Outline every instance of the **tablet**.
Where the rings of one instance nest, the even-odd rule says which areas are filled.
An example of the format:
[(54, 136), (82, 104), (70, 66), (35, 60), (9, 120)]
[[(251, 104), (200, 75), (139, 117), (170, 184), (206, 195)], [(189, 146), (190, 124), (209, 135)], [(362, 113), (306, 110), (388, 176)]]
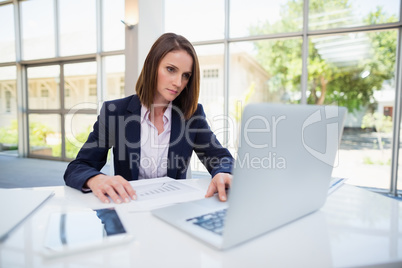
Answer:
[(45, 236), (44, 248), (42, 254), (45, 258), (50, 258), (68, 255), (76, 253), (81, 253), (85, 251), (98, 249), (110, 246), (128, 242), (132, 240), (132, 236), (127, 233), (119, 217), (114, 208), (107, 208), (94, 210), (90, 209), (77, 211), (52, 213), (49, 218), (47, 230)]

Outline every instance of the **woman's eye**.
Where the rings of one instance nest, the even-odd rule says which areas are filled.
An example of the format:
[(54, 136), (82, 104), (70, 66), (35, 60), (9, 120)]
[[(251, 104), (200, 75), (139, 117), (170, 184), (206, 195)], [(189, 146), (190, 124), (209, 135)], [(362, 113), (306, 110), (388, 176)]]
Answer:
[(167, 67), (167, 71), (169, 72), (173, 72), (174, 70), (175, 69), (171, 67)]
[(183, 74), (183, 76), (187, 81), (190, 77), (190, 74)]

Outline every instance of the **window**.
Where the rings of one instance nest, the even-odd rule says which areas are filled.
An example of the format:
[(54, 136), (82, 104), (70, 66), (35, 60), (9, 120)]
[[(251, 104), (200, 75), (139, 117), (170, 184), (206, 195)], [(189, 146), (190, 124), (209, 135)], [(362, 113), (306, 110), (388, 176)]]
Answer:
[[(400, 1), (396, 0), (384, 1), (380, 0), (364, 1), (358, 0), (342, 1), (330, 3), (319, 0), (309, 0), (309, 29), (313, 30), (346, 27), (353, 27), (365, 25), (372, 25), (386, 23), (398, 22), (399, 20)], [(380, 17), (376, 16), (381, 14), (386, 16)]]
[(34, 156), (41, 157), (61, 157), (61, 120), (60, 115), (56, 114), (40, 114), (30, 113), (28, 118), (29, 124), (29, 154)]
[(219, 76), (219, 69), (207, 69), (203, 70), (203, 78), (218, 78)]
[(254, 0), (248, 0), (246, 4), (243, 0), (230, 0), (230, 37), (254, 36), (258, 35), (289, 32), (299, 32), (302, 30), (303, 22), (303, 15), (302, 10), (303, 2), (301, 1), (286, 1), (282, 0), (278, 1)]
[(5, 93), (6, 109), (6, 113), (10, 113), (11, 111), (11, 93), (10, 91), (6, 91)]
[(8, 62), (15, 61), (16, 57), (15, 52), (15, 37), (14, 18), (13, 5), (4, 5), (0, 7), (0, 25), (7, 25), (7, 27), (2, 27), (0, 38), (0, 62)]
[(309, 71), (307, 102), (311, 104), (334, 104), (347, 107), (349, 111), (342, 139), (339, 155), (339, 164), (334, 170), (333, 176), (348, 178), (349, 183), (374, 188), (386, 189), (389, 185), (392, 144), (392, 117), (383, 112), (390, 109), (389, 104), (393, 104), (395, 100), (395, 77), (397, 33), (394, 29), (390, 31), (371, 32), (337, 35), (319, 36), (310, 38)]
[(57, 65), (51, 65), (45, 66), (31, 67), (27, 68), (28, 86), (28, 105), (29, 109), (60, 109), (60, 104), (59, 98), (60, 90), (58, 83), (60, 74), (60, 67)]
[(383, 113), (386, 117), (387, 116), (391, 117), (392, 120), (393, 112), (393, 107), (391, 106), (386, 106), (385, 108), (384, 106)]
[(60, 36), (60, 55), (63, 56), (76, 55), (94, 53), (96, 52), (96, 6), (95, 0), (88, 0), (84, 1), (76, 0), (59, 0)]
[(65, 97), (70, 97), (70, 93), (71, 95), (70, 91), (71, 91), (69, 87), (65, 87), (64, 92), (65, 90)]
[[(369, 2), (360, 0), (334, 1), (310, 0), (307, 13), (303, 0), (283, 0), (275, 1), (251, 0), (246, 3), (240, 0), (205, 2), (191, 1), (192, 8), (186, 8), (187, 0), (165, 0), (165, 32), (179, 32), (193, 42), (200, 60), (201, 76), (201, 89), (199, 102), (203, 104), (212, 128), (234, 154), (236, 147), (236, 137), (243, 107), (250, 102), (274, 102), (298, 104), (338, 105), (347, 107), (349, 111), (341, 144), (339, 163), (334, 170), (333, 176), (347, 177), (350, 184), (389, 190), (393, 146), (398, 146), (398, 139), (391, 134), (402, 123), (393, 121), (396, 87), (401, 84), (401, 77), (396, 76), (396, 63), (402, 60), (400, 53), (396, 53), (401, 38), (398, 34), (402, 28), (400, 15), (401, 1), (397, 0), (384, 1), (376, 0)], [(195, 19), (199, 10), (213, 10), (209, 17), (215, 26), (209, 28), (204, 20)], [(191, 18), (189, 23), (178, 23), (182, 13)], [(218, 115), (227, 118), (223, 124), (214, 124)], [(401, 178), (397, 189), (402, 190)]]
[[(124, 78), (125, 68), (125, 60), (123, 56), (120, 55), (116, 56), (109, 56), (105, 57), (105, 73), (107, 82), (106, 89), (105, 100), (117, 99), (125, 96), (125, 82)], [(134, 94), (134, 88), (131, 93)]]
[[(66, 157), (70, 159), (75, 158), (78, 152), (84, 143), (87, 139), (89, 134), (92, 130), (92, 127), (97, 118), (96, 114), (86, 114), (76, 112), (78, 113), (68, 113), (65, 118), (65, 124), (64, 122), (65, 130), (65, 149)], [(95, 106), (92, 108), (96, 108)]]
[[(79, 62), (54, 65), (27, 67), (29, 94), (28, 100), (29, 104), (28, 116), (29, 126), (29, 156), (45, 158), (74, 158), (83, 142), (84, 136), (88, 136), (91, 125), (95, 122), (97, 105), (96, 103), (97, 91), (96, 77), (94, 77), (96, 68), (96, 62)], [(64, 92), (65, 99), (63, 104), (58, 96)], [(85, 97), (84, 92), (89, 92), (90, 96)], [(64, 85), (60, 86), (59, 81), (65, 81)], [(93, 120), (90, 124), (89, 120)], [(60, 127), (64, 124), (64, 128)]]
[(178, 33), (184, 36), (190, 41), (211, 40), (224, 38), (224, 0), (194, 0), (190, 1), (176, 0), (165, 0), (165, 31)]
[(41, 92), (41, 97), (45, 98), (49, 97), (49, 90), (46, 89), (42, 89)]
[(64, 64), (64, 88), (70, 88), (70, 95), (67, 99), (66, 97), (64, 105), (66, 109), (70, 109), (75, 107), (79, 107), (82, 109), (87, 106), (92, 108), (92, 105), (97, 103), (97, 82), (96, 78), (97, 70), (97, 63), (92, 61), (88, 62), (70, 63)]
[[(8, 25), (1, 30), (0, 41), (0, 87), (2, 96), (0, 106), (0, 143), (14, 144), (14, 148), (21, 144), (25, 154), (34, 157), (64, 160), (74, 158), (79, 149), (77, 146), (87, 137), (89, 127), (95, 122), (98, 104), (106, 100), (109, 76), (113, 76), (114, 84), (109, 87), (115, 91), (111, 96), (116, 99), (124, 95), (124, 67), (125, 27), (120, 21), (125, 15), (125, 0), (90, 0), (86, 1), (72, 0), (36, 0), (34, 1), (10, 1), (0, 5), (0, 25)], [(17, 122), (17, 101), (25, 98), (16, 90), (16, 61), (18, 55), (20, 67), (18, 73), (26, 83), (22, 83), (23, 89), (27, 94), (27, 104), (21, 103), (22, 116), (29, 121), (26, 125)], [(15, 36), (14, 14), (20, 14), (20, 37)], [(26, 132), (29, 137), (25, 140), (18, 140), (18, 130)], [(6, 99), (6, 90), (11, 92), (10, 98)], [(15, 50), (16, 46), (21, 48), (21, 53)], [(106, 83), (97, 84), (98, 79)], [(107, 59), (119, 59), (114, 62)], [(20, 44), (15, 43), (20, 40)]]
[(20, 1), (22, 36), (22, 55), (24, 60), (56, 57), (55, 38), (55, 31), (54, 1), (50, 0), (37, 0), (35, 1)]
[(121, 19), (124, 18), (125, 14), (124, 6), (125, 2), (124, 0), (103, 0), (103, 24), (104, 28), (103, 35), (103, 51), (107, 51), (120, 50), (124, 49), (125, 41), (125, 29), (126, 28), (122, 27)]
[(0, 141), (3, 145), (1, 150), (7, 151), (12, 154), (16, 153), (17, 148), (18, 150), (18, 137), (17, 102), (16, 77), (17, 71), (16, 66), (8, 66), (6, 67), (0, 67)]
[(97, 87), (96, 78), (93, 78), (89, 79), (89, 96), (97, 96)]
[(120, 80), (120, 95), (123, 96), (124, 96), (125, 88), (125, 84), (124, 77), (121, 77)]

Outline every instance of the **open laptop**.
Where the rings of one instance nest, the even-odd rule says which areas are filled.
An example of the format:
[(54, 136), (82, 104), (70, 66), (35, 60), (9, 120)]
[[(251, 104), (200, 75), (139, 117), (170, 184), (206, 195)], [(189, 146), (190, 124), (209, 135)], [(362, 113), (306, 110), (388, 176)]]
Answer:
[(233, 172), (233, 180), (227, 202), (221, 202), (215, 197), (175, 205), (154, 210), (152, 214), (161, 219), (213, 246), (220, 249), (226, 249), (266, 233), (311, 213), (322, 207), (326, 199), (333, 169), (342, 132), (346, 108), (334, 106), (292, 105), (261, 103), (246, 106), (243, 113), (238, 146), (238, 151)]

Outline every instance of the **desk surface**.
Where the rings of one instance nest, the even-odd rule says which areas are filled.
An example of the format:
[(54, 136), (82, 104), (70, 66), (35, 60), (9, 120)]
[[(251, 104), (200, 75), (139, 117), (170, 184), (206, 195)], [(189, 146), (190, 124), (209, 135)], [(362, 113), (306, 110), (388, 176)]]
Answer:
[[(355, 266), (386, 267), (402, 267), (402, 202), (349, 185), (344, 185), (329, 196), (324, 207), (319, 211), (246, 243), (229, 250), (221, 252), (210, 247), (154, 217), (147, 211), (128, 211), (127, 207), (133, 204), (113, 205), (101, 205), (92, 194), (83, 194), (78, 191), (65, 186), (37, 188), (34, 190), (51, 189), (55, 190), (55, 196), (13, 233), (4, 243), (0, 244), (0, 267), (141, 267), (351, 267)], [(98, 207), (116, 207), (125, 227), (134, 237), (132, 242), (99, 250), (48, 260), (40, 255), (45, 234), (47, 221), (50, 213), (65, 210), (72, 210), (93, 207), (96, 203)], [(208, 179), (193, 179), (182, 182), (205, 190), (209, 182)]]

